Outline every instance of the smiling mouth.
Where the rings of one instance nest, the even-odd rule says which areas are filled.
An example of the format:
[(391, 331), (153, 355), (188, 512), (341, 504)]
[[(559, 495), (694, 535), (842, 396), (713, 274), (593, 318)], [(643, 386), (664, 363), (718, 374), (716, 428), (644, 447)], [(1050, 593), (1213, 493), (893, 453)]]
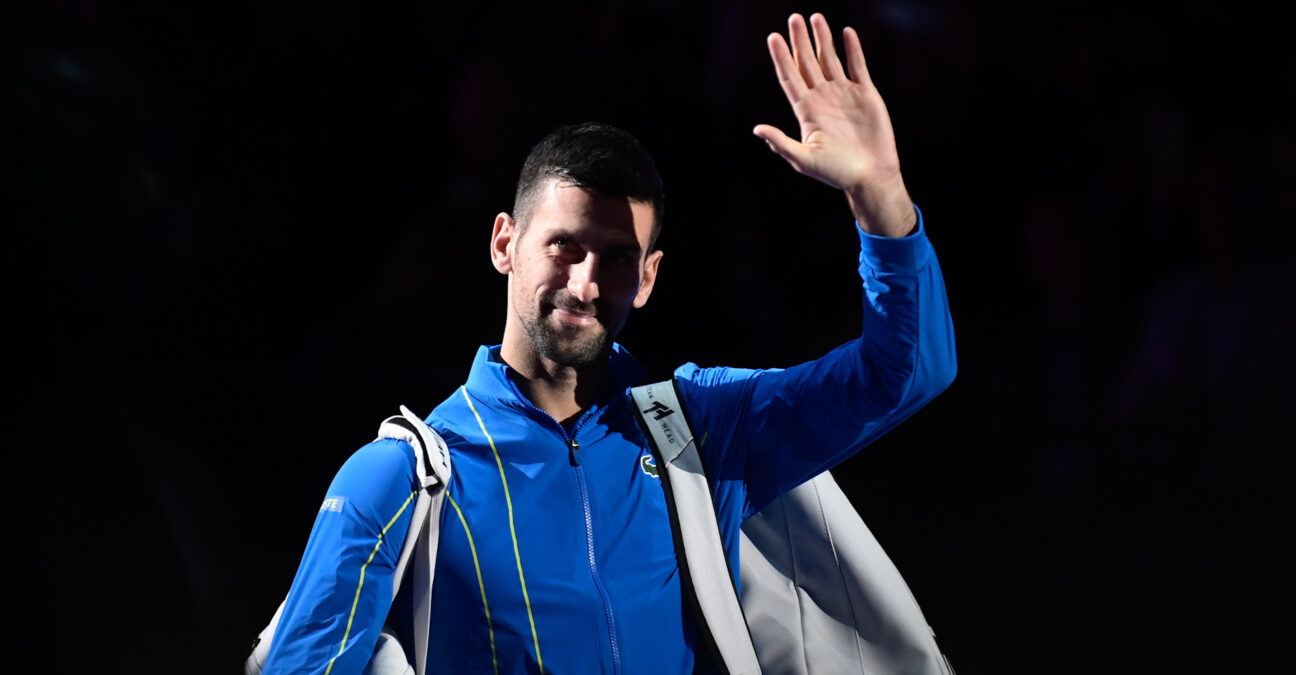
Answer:
[(576, 325), (585, 326), (597, 324), (598, 320), (594, 314), (575, 309), (571, 309), (560, 307), (555, 307), (552, 314), (562, 322)]

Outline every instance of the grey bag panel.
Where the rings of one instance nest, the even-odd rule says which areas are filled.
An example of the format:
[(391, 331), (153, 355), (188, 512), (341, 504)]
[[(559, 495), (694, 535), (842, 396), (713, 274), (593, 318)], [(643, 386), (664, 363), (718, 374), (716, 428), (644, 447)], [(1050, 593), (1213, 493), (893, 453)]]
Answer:
[(823, 473), (780, 498), (743, 523), (741, 541), (742, 602), (757, 652), (767, 672), (808, 673), (879, 673), (953, 675), (908, 585), (829, 473)]
[(264, 668), (272, 640), (284, 608), (284, 602), (281, 602), (268, 624), (262, 630), (254, 642), (252, 650), (245, 662), (244, 667), (244, 675), (260, 675)]
[(415, 668), (408, 663), (404, 650), (395, 636), (385, 630), (379, 636), (373, 656), (362, 671), (362, 675), (416, 675)]
[[(721, 653), (749, 653), (754, 650), (762, 672), (800, 674), (868, 673), (873, 674), (953, 675), (913, 595), (897, 569), (827, 471), (782, 496), (743, 523), (740, 538), (741, 600), (735, 599), (724, 554), (715, 555), (711, 541), (700, 547), (689, 536), (682, 536), (685, 561), (693, 578), (723, 579), (724, 583), (692, 584)], [(636, 387), (632, 391), (640, 417), (666, 465), (671, 497), (683, 530), (700, 520), (716, 529), (714, 506), (699, 454), (683, 412), (672, 381)], [(744, 617), (746, 632), (724, 625), (717, 630), (707, 606), (727, 617)], [(731, 672), (739, 670), (728, 658), (724, 659)]]

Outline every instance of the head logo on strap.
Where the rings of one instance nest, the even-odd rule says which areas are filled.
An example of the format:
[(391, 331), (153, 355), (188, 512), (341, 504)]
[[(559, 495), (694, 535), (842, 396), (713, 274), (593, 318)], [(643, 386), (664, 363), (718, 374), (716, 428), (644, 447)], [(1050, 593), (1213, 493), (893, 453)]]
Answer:
[(652, 406), (643, 410), (643, 414), (652, 414), (655, 421), (656, 420), (660, 420), (673, 414), (675, 411), (659, 401), (654, 401)]

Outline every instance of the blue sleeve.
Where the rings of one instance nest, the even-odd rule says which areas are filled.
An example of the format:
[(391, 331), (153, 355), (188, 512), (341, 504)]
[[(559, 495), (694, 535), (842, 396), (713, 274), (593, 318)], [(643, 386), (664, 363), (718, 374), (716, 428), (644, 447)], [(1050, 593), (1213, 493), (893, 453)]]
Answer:
[(369, 661), (391, 604), (394, 571), (408, 529), (417, 494), (417, 481), (412, 447), (401, 440), (376, 440), (355, 452), (337, 473), (322, 504), (285, 605), (263, 672), (267, 675), (279, 673), (359, 673)]
[(953, 332), (942, 276), (919, 213), (917, 231), (906, 237), (893, 239), (861, 233), (860, 273), (865, 297), (862, 336), (813, 361), (785, 369), (700, 368), (692, 362), (678, 368), (675, 376), (704, 456), (719, 511), (750, 516), (783, 493), (851, 456), (917, 411), (952, 382), (956, 368)]

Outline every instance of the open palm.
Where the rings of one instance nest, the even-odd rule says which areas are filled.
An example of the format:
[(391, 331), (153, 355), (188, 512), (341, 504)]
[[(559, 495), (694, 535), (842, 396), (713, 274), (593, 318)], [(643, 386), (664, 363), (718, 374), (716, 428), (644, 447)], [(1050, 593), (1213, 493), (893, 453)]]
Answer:
[(880, 226), (881, 233), (899, 236), (909, 230), (903, 222), (892, 227), (888, 221), (898, 218), (911, 222), (911, 205), (903, 186), (894, 136), (885, 104), (869, 76), (858, 35), (851, 27), (844, 30), (845, 66), (838, 57), (827, 22), (820, 13), (810, 17), (818, 50), (813, 49), (805, 20), (795, 13), (789, 20), (790, 47), (781, 34), (772, 34), (767, 41), (778, 79), (800, 125), (801, 141), (795, 140), (771, 125), (758, 125), (753, 131), (799, 172), (847, 192), (863, 227), (867, 219)]

